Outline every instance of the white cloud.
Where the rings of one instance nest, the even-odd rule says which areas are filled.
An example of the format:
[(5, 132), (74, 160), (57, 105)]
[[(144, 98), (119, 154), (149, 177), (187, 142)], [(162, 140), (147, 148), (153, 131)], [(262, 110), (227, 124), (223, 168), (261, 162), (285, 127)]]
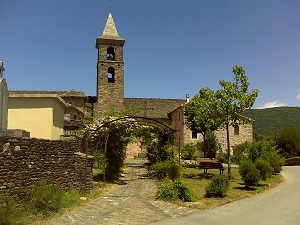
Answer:
[[(287, 103), (276, 101), (272, 101), (274, 102), (268, 102), (263, 105), (264, 106), (257, 107), (257, 109), (261, 109), (270, 108), (280, 107), (287, 106)], [(298, 96), (299, 98), (300, 100), (300, 96)]]
[(300, 100), (300, 94), (298, 94), (299, 95), (295, 98), (299, 100)]

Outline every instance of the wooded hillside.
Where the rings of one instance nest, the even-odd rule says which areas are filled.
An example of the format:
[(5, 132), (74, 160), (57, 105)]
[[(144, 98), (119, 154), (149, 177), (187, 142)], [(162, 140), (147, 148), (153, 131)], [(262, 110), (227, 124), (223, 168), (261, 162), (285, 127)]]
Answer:
[(260, 134), (270, 136), (274, 136), (276, 132), (277, 131), (283, 128), (288, 127), (299, 127), (300, 129), (300, 107), (276, 107), (278, 108), (258, 109), (254, 109), (248, 110), (243, 113), (242, 114), (255, 120), (254, 125), (254, 131)]

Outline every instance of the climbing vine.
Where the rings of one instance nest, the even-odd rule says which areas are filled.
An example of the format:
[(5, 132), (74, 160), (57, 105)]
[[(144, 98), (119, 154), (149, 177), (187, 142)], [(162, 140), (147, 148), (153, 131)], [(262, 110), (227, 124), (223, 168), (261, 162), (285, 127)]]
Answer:
[(105, 180), (115, 180), (119, 178), (125, 157), (126, 157), (126, 149), (128, 144), (133, 141), (135, 137), (139, 137), (147, 153), (147, 158), (151, 164), (160, 161), (167, 159), (167, 145), (170, 141), (170, 130), (166, 130), (165, 128), (157, 127), (153, 126), (153, 123), (147, 123), (143, 118), (125, 117), (120, 118), (112, 116), (97, 120), (90, 124), (87, 124), (83, 131), (83, 137), (84, 141), (92, 151), (97, 167), (103, 169)]

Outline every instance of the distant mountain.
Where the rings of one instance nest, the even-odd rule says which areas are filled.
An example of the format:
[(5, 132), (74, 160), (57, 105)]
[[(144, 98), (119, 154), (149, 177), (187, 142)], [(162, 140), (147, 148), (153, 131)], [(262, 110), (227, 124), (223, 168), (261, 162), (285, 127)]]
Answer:
[(260, 134), (270, 136), (274, 136), (277, 131), (283, 128), (288, 127), (299, 127), (300, 129), (300, 107), (276, 107), (278, 108), (257, 109), (253, 109), (247, 110), (243, 113), (241, 113), (245, 116), (246, 116), (255, 120), (254, 125), (254, 131)]

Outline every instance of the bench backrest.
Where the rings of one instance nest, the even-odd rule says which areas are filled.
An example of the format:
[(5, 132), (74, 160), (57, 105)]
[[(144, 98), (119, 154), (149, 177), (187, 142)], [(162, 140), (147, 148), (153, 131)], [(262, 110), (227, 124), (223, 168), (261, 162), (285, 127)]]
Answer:
[(216, 162), (218, 161), (213, 158), (196, 158), (196, 162), (198, 163), (205, 162)]

